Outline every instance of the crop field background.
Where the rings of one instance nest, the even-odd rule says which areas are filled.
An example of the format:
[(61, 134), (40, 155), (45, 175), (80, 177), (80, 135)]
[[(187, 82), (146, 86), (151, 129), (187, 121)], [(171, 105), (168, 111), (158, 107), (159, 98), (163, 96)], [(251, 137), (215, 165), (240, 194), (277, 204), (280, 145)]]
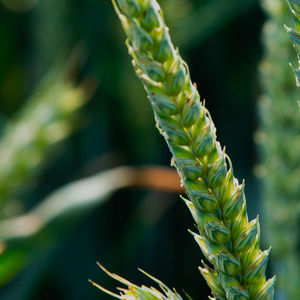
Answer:
[[(171, 156), (167, 147), (156, 129), (152, 111), (142, 87), (135, 75), (124, 42), (125, 36), (109, 0), (0, 0), (0, 191), (1, 221), (31, 212), (57, 190), (69, 183), (99, 174), (107, 175), (106, 171), (123, 165), (135, 169), (152, 167), (157, 169), (153, 181), (161, 182), (167, 175), (158, 167), (170, 167)], [(172, 191), (157, 189), (144, 184), (133, 184), (122, 189), (112, 186), (112, 194), (91, 204), (87, 201), (73, 207), (72, 197), (80, 200), (80, 193), (94, 192), (93, 186), (83, 182), (80, 191), (61, 195), (61, 202), (68, 200), (68, 207), (59, 215), (60, 206), (51, 204), (40, 209), (50, 221), (40, 226), (30, 220), (7, 223), (0, 221), (0, 240), (3, 253), (0, 257), (0, 300), (51, 299), (111, 299), (87, 283), (89, 278), (114, 291), (115, 283), (96, 267), (96, 261), (100, 261), (104, 266), (136, 283), (150, 283), (138, 270), (138, 266), (181, 292), (187, 290), (193, 299), (206, 298), (210, 291), (197, 268), (203, 257), (187, 228), (194, 229), (193, 221), (180, 196), (180, 187)], [(236, 176), (240, 181), (245, 178), (249, 219), (262, 215), (259, 180), (255, 177), (258, 161), (254, 140), (254, 133), (258, 126), (257, 103), (261, 91), (258, 75), (258, 65), (262, 56), (261, 29), (266, 17), (256, 0), (161, 0), (161, 5), (175, 45), (180, 47), (180, 53), (190, 66), (191, 76), (214, 119), (218, 138), (232, 159)], [(65, 107), (59, 108), (60, 98), (67, 99)], [(107, 177), (101, 184), (110, 187)], [(263, 249), (269, 246), (262, 236)], [(39, 102), (46, 105), (35, 111)], [(261, 224), (263, 230), (265, 221), (262, 217)], [(14, 141), (9, 140), (8, 136), (15, 136)], [(104, 196), (99, 192), (98, 199)]]

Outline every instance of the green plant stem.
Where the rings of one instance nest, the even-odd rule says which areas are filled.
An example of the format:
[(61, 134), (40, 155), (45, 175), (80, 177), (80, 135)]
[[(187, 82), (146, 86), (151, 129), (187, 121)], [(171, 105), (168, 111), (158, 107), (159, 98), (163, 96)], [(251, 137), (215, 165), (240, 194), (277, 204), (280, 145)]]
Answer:
[(266, 282), (265, 271), (269, 249), (262, 252), (259, 248), (259, 224), (258, 219), (248, 222), (244, 192), (244, 183), (240, 184), (234, 177), (230, 160), (216, 139), (216, 130), (210, 115), (204, 104), (200, 102), (200, 97), (196, 87), (191, 81), (188, 68), (171, 42), (169, 31), (164, 22), (161, 10), (157, 2), (153, 0), (112, 0), (115, 9), (120, 19), (128, 39), (127, 44), (137, 75), (143, 83), (153, 109), (158, 129), (165, 138), (170, 150), (173, 155), (172, 164), (176, 167), (190, 199), (185, 201), (191, 212), (199, 230), (199, 234), (194, 233), (195, 238), (207, 259), (212, 264), (213, 268), (206, 266), (200, 270), (211, 288), (214, 296), (219, 299), (273, 299), (273, 293), (274, 277)]
[(255, 139), (259, 146), (261, 164), (255, 171), (261, 177), (263, 185), (262, 195), (265, 215), (264, 219), (266, 240), (272, 245), (272, 267), (277, 275), (278, 283), (278, 296), (284, 299), (299, 299), (300, 257), (299, 248), (300, 232), (299, 228), (300, 198), (299, 182), (300, 170), (300, 159), (299, 155), (300, 149), (299, 137), (300, 123), (299, 109), (297, 103), (299, 99), (299, 91), (295, 85), (293, 74), (287, 62), (295, 58), (294, 51), (282, 24), (288, 24), (290, 19), (288, 4), (284, 1), (278, 0), (263, 0), (262, 4), (268, 16), (268, 20), (263, 28), (262, 40), (264, 45), (264, 57), (259, 69), (263, 93), (260, 99), (258, 109), (260, 121), (260, 128), (255, 135)]

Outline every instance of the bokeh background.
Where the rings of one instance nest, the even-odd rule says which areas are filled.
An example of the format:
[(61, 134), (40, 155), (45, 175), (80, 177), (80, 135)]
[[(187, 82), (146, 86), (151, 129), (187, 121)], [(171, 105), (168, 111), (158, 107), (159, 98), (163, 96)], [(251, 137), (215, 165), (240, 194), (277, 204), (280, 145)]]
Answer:
[[(21, 148), (13, 161), (20, 161), (19, 165), (9, 164), (11, 174), (0, 171), (1, 187), (1, 220), (25, 214), (46, 200), (47, 196), (68, 183), (121, 166), (170, 166), (170, 154), (163, 139), (156, 130), (152, 113), (141, 84), (135, 76), (124, 42), (125, 37), (109, 0), (0, 0), (0, 121), (2, 138), (0, 142), (0, 160), (3, 164), (15, 146)], [(194, 299), (207, 298), (209, 290), (197, 269), (203, 256), (187, 229), (194, 226), (188, 211), (176, 192), (160, 191), (143, 187), (132, 187), (117, 190), (108, 197), (91, 205), (86, 204), (69, 211), (40, 229), (38, 233), (27, 236), (14, 236), (15, 225), (0, 228), (1, 248), (5, 249), (0, 259), (0, 298), (4, 300), (47, 299), (111, 299), (87, 283), (89, 277), (109, 289), (115, 289), (115, 282), (98, 269), (95, 262), (99, 260), (107, 268), (138, 284), (151, 282), (136, 270), (140, 267), (180, 292), (185, 291)], [(253, 174), (257, 158), (252, 134), (257, 126), (256, 105), (260, 90), (257, 73), (257, 67), (262, 55), (260, 31), (265, 18), (257, 0), (160, 0), (175, 45), (180, 47), (181, 55), (189, 64), (192, 78), (196, 83), (218, 129), (218, 137), (232, 159), (236, 176), (241, 180), (245, 177), (249, 218), (261, 212), (259, 185)], [(44, 131), (35, 153), (33, 144), (22, 145), (23, 138), (50, 124), (56, 123), (51, 132), (52, 142), (43, 142)], [(71, 107), (67, 113), (62, 113), (57, 103), (65, 93)], [(19, 132), (15, 142), (8, 142), (7, 137)], [(47, 104), (39, 111), (33, 110), (41, 102)], [(58, 114), (48, 120), (47, 113), (52, 110)], [(18, 122), (21, 126), (21, 133), (13, 125)], [(51, 213), (52, 206), (46, 207), (46, 214)], [(27, 165), (28, 156), (35, 162)], [(72, 106), (73, 97), (80, 99)], [(72, 194), (66, 196), (72, 204)], [(82, 190), (89, 192), (89, 185)], [(30, 155), (26, 156), (24, 151), (29, 151)], [(33, 127), (25, 125), (33, 123)]]

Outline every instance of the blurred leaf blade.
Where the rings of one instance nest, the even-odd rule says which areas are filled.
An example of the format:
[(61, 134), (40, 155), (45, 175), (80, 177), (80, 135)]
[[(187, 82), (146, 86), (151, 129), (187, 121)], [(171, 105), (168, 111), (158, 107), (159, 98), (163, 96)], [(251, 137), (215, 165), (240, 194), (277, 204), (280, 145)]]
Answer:
[(130, 168), (122, 167), (111, 170), (83, 179), (70, 183), (65, 186), (60, 188), (52, 193), (37, 205), (33, 210), (26, 214), (18, 217), (0, 221), (0, 240), (7, 241), (17, 239), (29, 238), (37, 234), (42, 230), (57, 220), (65, 218), (82, 211), (83, 208), (90, 208), (97, 204), (103, 203), (116, 190), (131, 184), (135, 177)]
[[(59, 228), (61, 232), (54, 235), (56, 240), (64, 231), (67, 223), (69, 225), (74, 218), (77, 221), (85, 216), (87, 212), (91, 211), (94, 207), (105, 203), (115, 191), (125, 187), (143, 187), (177, 192), (182, 191), (178, 177), (175, 171), (169, 168), (159, 167), (134, 168), (124, 166), (101, 172), (98, 174), (72, 182), (60, 188), (49, 195), (27, 214), (16, 217), (3, 220), (0, 221), (0, 239), (7, 248), (0, 259), (5, 267), (3, 272), (0, 272), (0, 284), (5, 283), (22, 269), (22, 268), (32, 260), (36, 246), (45, 243), (49, 238), (49, 234)], [(160, 185), (154, 185), (151, 174), (162, 178)], [(66, 229), (71, 230), (72, 226)], [(173, 181), (172, 185), (169, 181)]]

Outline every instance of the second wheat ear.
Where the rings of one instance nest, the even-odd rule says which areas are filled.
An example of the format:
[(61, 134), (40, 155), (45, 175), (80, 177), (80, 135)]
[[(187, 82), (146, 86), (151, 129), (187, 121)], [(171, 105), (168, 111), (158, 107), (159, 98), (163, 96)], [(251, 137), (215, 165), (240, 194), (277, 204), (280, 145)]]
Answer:
[(209, 112), (201, 101), (196, 85), (192, 84), (188, 67), (172, 44), (168, 29), (165, 24), (161, 9), (155, 0), (111, 0), (120, 19), (128, 39), (126, 43), (137, 75), (141, 80), (147, 93), (154, 112), (157, 127), (165, 139), (173, 156), (172, 162), (177, 169), (187, 193), (189, 200), (184, 199), (197, 225), (199, 232), (192, 234), (211, 266), (204, 265), (200, 270), (211, 289), (214, 297), (218, 299), (273, 299), (275, 277), (266, 281), (265, 274), (269, 250), (261, 251), (259, 247), (260, 232), (258, 218), (248, 222), (244, 192), (244, 183), (240, 184), (234, 176), (231, 161), (216, 138), (216, 129)]

